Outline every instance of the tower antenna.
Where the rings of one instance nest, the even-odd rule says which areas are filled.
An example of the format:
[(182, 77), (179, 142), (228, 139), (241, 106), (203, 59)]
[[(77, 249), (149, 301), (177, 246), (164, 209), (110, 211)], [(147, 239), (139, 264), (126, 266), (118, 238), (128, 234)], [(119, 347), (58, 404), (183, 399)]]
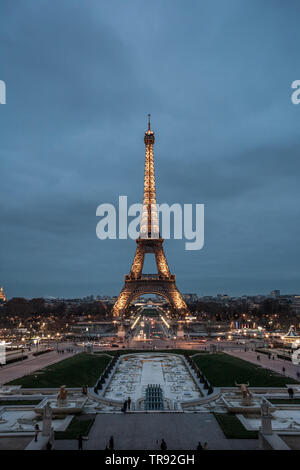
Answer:
[(148, 114), (148, 130), (151, 130), (150, 122), (151, 114)]

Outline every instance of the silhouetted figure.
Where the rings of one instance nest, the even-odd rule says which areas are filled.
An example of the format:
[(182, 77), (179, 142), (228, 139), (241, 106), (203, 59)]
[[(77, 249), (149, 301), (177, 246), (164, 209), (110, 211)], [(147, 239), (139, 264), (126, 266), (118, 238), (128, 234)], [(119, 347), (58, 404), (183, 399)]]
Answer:
[(128, 411), (127, 410), (127, 400), (125, 400), (123, 406), (124, 412)]
[(203, 446), (203, 450), (207, 450), (208, 449), (208, 445), (206, 441)]
[(109, 440), (109, 450), (114, 450), (114, 439), (112, 435)]
[(196, 450), (200, 451), (198, 450), (203, 450), (203, 448), (201, 443), (199, 440)]
[(166, 451), (167, 449), (167, 445), (164, 439), (162, 439), (161, 442), (160, 448), (162, 451)]
[(39, 426), (37, 423), (35, 426), (35, 437), (34, 439), (36, 443), (38, 439), (38, 435), (40, 431)]
[(282, 371), (285, 375), (285, 370), (286, 370), (284, 366), (282, 367)]
[(47, 451), (52, 450), (52, 445), (50, 441), (48, 441), (46, 447), (46, 449)]
[(131, 398), (129, 397), (128, 396), (127, 403), (128, 410), (130, 410), (131, 404)]
[(82, 435), (79, 435), (78, 438), (78, 450), (83, 450), (83, 439)]
[(288, 390), (289, 398), (292, 399), (293, 399), (294, 395), (294, 391), (293, 388), (289, 387)]

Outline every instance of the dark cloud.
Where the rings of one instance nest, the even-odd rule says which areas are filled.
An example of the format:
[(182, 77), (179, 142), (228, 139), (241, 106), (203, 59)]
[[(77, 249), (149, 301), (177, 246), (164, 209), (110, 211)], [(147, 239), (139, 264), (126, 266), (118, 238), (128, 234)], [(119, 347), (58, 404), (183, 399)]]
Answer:
[(180, 0), (160, 1), (100, 2), (96, 0), (19, 0), (1, 2), (0, 33), (0, 78), (7, 83), (7, 104), (0, 107), (1, 142), (0, 147), (1, 172), (0, 280), (9, 296), (117, 294), (131, 263), (135, 248), (134, 241), (99, 241), (96, 237), (96, 207), (103, 202), (116, 203), (119, 195), (128, 195), (129, 203), (140, 202), (142, 197), (144, 162), (143, 135), (147, 111), (151, 113), (157, 139), (155, 150), (159, 202), (205, 203), (205, 247), (199, 252), (184, 251), (184, 241), (170, 241), (165, 244), (168, 260), (182, 290), (213, 294), (219, 291), (233, 294), (265, 292), (277, 287), (288, 292), (297, 292), (300, 278), (297, 261), (299, 257), (299, 129), (300, 109), (290, 103), (291, 82), (299, 77), (298, 53), (299, 33), (298, 23), (299, 3), (291, 0), (288, 8), (278, 1), (191, 1), (185, 4)]

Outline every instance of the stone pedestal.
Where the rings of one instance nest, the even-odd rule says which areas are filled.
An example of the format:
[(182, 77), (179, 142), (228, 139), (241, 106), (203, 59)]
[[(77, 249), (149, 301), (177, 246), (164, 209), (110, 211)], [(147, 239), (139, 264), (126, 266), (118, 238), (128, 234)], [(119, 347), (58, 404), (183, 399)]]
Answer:
[(273, 431), (272, 430), (272, 417), (270, 416), (262, 416), (261, 425), (261, 432), (266, 435), (272, 435)]
[(261, 426), (260, 430), (263, 435), (271, 435), (273, 434), (272, 427), (272, 422), (271, 407), (268, 401), (264, 398), (263, 399), (261, 405)]
[(177, 334), (177, 338), (183, 338), (184, 336), (184, 330), (182, 324), (180, 324), (178, 325)]
[(126, 332), (124, 327), (121, 323), (118, 328), (118, 332), (117, 334), (118, 338), (125, 340), (124, 339), (126, 335)]
[(241, 405), (244, 406), (251, 406), (252, 404), (252, 396), (246, 395), (248, 396), (243, 396), (242, 398)]
[(93, 353), (93, 344), (89, 343), (86, 343), (84, 346), (84, 352), (91, 354)]
[(52, 410), (50, 405), (49, 402), (45, 405), (43, 416), (43, 420), (42, 435), (45, 436), (51, 436), (52, 418)]
[(68, 403), (66, 398), (58, 398), (57, 400), (57, 404), (58, 408), (62, 408), (67, 406), (67, 402)]

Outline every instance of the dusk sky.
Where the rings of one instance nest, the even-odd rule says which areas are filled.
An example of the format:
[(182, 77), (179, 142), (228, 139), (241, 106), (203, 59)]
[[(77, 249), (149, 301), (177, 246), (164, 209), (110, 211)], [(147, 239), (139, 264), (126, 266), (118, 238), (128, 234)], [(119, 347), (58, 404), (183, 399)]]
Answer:
[(297, 0), (286, 2), (274, 0), (188, 0), (112, 0), (0, 0), (0, 79), (5, 81), (7, 89), (7, 105), (0, 105), (0, 189), (0, 283), (9, 297), (117, 295), (122, 287), (125, 274), (129, 272), (136, 246), (133, 240), (99, 240), (96, 236), (96, 207), (102, 203), (117, 203), (119, 195), (128, 195), (129, 203), (142, 202), (144, 167), (144, 135), (148, 113), (152, 114), (152, 126), (156, 136), (155, 161), (158, 202), (205, 204), (205, 245), (201, 251), (185, 251), (185, 240), (168, 240), (164, 245), (167, 260), (181, 291), (207, 295), (222, 293), (233, 295), (266, 293), (278, 288), (284, 293), (300, 293), (300, 211), (299, 196), (300, 150), (300, 107), (291, 103), (291, 83), (300, 78), (299, 46), (300, 42), (300, 4)]

